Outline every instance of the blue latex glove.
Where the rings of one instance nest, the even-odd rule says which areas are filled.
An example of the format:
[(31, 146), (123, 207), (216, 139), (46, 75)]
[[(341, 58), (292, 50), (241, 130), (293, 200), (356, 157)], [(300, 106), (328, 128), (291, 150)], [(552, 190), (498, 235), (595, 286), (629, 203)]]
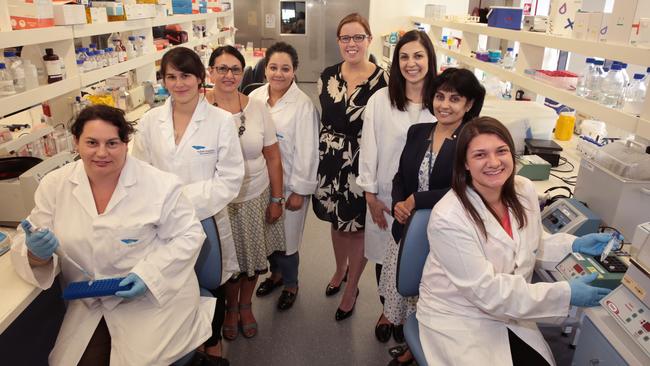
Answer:
[[(578, 252), (583, 254), (596, 256), (601, 254), (606, 245), (612, 237), (612, 233), (591, 233), (575, 239), (572, 245), (572, 252)], [(619, 234), (619, 238), (622, 242), (623, 237)], [(612, 249), (616, 250), (620, 248), (620, 246)]]
[(598, 273), (591, 273), (591, 274), (572, 279), (569, 283), (571, 290), (570, 304), (575, 306), (588, 307), (597, 306), (602, 298), (611, 292), (611, 290), (606, 288), (601, 288), (588, 285), (597, 278)]
[(131, 299), (136, 298), (142, 295), (147, 291), (147, 287), (143, 280), (139, 276), (134, 273), (129, 273), (119, 284), (119, 286), (126, 286), (132, 283), (132, 287), (128, 290), (115, 292), (115, 295), (122, 297), (126, 299)]
[(31, 232), (32, 227), (31, 223), (26, 220), (22, 220), (21, 225), (26, 235), (26, 244), (30, 252), (35, 256), (42, 260), (47, 260), (52, 257), (53, 254), (59, 245), (59, 241), (51, 231), (47, 229), (41, 231)]

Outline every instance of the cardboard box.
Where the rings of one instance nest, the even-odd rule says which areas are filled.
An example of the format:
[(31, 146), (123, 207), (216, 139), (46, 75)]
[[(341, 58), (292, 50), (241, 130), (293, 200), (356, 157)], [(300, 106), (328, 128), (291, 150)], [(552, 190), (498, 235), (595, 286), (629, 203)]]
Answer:
[(607, 0), (583, 0), (580, 9), (583, 12), (598, 12), (602, 13), (605, 11), (605, 7), (607, 2)]
[(517, 30), (521, 30), (522, 26), (523, 14), (523, 9), (517, 7), (491, 6), (488, 15), (488, 26), (501, 28)]
[(37, 28), (50, 27), (54, 26), (54, 22), (53, 5), (51, 0), (24, 0), (7, 0), (7, 4), (9, 12), (10, 20), (12, 29), (16, 30)]
[(575, 18), (574, 27), (572, 37), (576, 39), (598, 41), (604, 14), (599, 12), (577, 12)]
[(575, 20), (575, 15), (582, 5), (582, 0), (551, 0), (551, 5), (549, 15), (549, 33), (561, 36), (572, 36)]
[(54, 4), (53, 10), (54, 12), (54, 21), (55, 25), (64, 25), (85, 24), (87, 23), (86, 19), (85, 8), (83, 5), (69, 4)]
[(108, 21), (107, 13), (106, 8), (98, 7), (86, 7), (86, 19), (89, 24), (107, 23)]
[(642, 44), (647, 46), (650, 42), (650, 18), (641, 18), (639, 22), (639, 32), (638, 37), (636, 43), (638, 44)]
[(612, 43), (629, 44), (631, 39), (632, 26), (639, 2), (638, 0), (616, 0), (611, 14), (606, 17), (605, 28), (604, 42)]
[(151, 18), (156, 17), (156, 5), (150, 4), (135, 4), (131, 5), (124, 5), (126, 18), (128, 20)]

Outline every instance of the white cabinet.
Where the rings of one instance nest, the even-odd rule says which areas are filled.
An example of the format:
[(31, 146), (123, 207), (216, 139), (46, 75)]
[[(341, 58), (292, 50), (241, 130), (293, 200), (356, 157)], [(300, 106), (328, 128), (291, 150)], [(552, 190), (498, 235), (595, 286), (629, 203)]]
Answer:
[[(436, 52), (455, 58), (461, 65), (482, 70), (503, 80), (511, 81), (514, 85), (552, 99), (575, 109), (584, 114), (603, 121), (612, 126), (626, 130), (650, 140), (650, 98), (646, 98), (643, 114), (639, 117), (606, 107), (596, 102), (577, 96), (571, 91), (561, 89), (534, 79), (522, 71), (531, 68), (541, 68), (546, 50), (550, 48), (596, 57), (611, 59), (635, 65), (650, 66), (650, 48), (573, 39), (546, 34), (489, 27), (484, 24), (454, 22), (416, 17), (412, 17), (412, 22), (431, 25), (431, 38), (435, 45), (446, 29), (462, 32), (462, 43), (458, 51), (436, 46)], [(519, 54), (514, 71), (503, 69), (496, 64), (481, 61), (473, 57), (472, 52), (478, 50), (479, 38), (482, 35), (520, 43)]]

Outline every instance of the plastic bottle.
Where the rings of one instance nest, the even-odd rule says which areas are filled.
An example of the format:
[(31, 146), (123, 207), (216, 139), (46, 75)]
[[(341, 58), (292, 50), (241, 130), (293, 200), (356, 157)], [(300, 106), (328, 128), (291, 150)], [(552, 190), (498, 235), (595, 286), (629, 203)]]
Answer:
[(0, 97), (16, 94), (14, 86), (13, 78), (12, 78), (11, 74), (4, 63), (0, 63)]
[(98, 67), (101, 68), (109, 66), (109, 61), (104, 50), (101, 49), (97, 51), (96, 50), (98, 62), (99, 63)]
[(581, 97), (585, 97), (590, 94), (589, 83), (589, 79), (593, 73), (594, 65), (594, 58), (587, 58), (585, 66), (578, 78), (576, 88), (576, 95)]
[(6, 50), (4, 52), (5, 64), (7, 69), (11, 74), (13, 79), (15, 92), (20, 93), (26, 91), (25, 84), (25, 74), (23, 62), (21, 58), (17, 57), (15, 51)]
[(646, 70), (646, 74), (644, 80), (647, 89), (650, 85), (650, 68), (649, 66)]
[(640, 115), (642, 111), (647, 89), (644, 80), (644, 74), (636, 73), (633, 78), (625, 92), (625, 96), (624, 100), (623, 111), (635, 115)]
[(24, 60), (25, 76), (25, 86), (26, 90), (30, 90), (39, 87), (38, 72), (37, 67), (33, 64), (32, 64), (30, 60)]
[(509, 70), (514, 68), (516, 59), (516, 55), (514, 54), (514, 50), (512, 47), (508, 47), (505, 55), (502, 60), (502, 67)]
[(589, 94), (587, 95), (587, 99), (594, 100), (600, 100), (600, 95), (601, 85), (604, 78), (606, 74), (603, 68), (604, 62), (603, 60), (594, 60), (594, 67), (593, 71), (588, 80), (587, 89), (589, 90)]
[(603, 80), (601, 86), (601, 95), (599, 100), (601, 104), (611, 108), (618, 108), (618, 103), (624, 88), (625, 81), (621, 71), (623, 66), (619, 64), (613, 64), (607, 75)]
[(84, 68), (86, 72), (89, 71), (97, 69), (97, 61), (95, 55), (95, 53), (91, 51), (88, 51), (88, 57), (86, 61), (85, 60)]
[(630, 78), (626, 70), (628, 64), (620, 62), (616, 62), (621, 65), (621, 75), (623, 76), (624, 80), (624, 86), (623, 91), (621, 94), (616, 107), (617, 108), (621, 109), (625, 103), (625, 93), (624, 93), (630, 83)]
[(88, 57), (87, 50), (89, 49), (85, 48), (79, 48), (77, 54), (77, 60), (79, 60), (86, 61)]
[(143, 55), (144, 53), (144, 37), (142, 36), (138, 36), (135, 42), (136, 52), (136, 54), (138, 57)]
[(93, 52), (97, 51), (97, 48), (95, 43), (90, 43), (88, 49), (89, 51)]
[(137, 57), (137, 52), (135, 46), (135, 37), (133, 36), (129, 36), (127, 41), (125, 45), (127, 59), (131, 60), (132, 59), (136, 57)]
[(63, 80), (63, 73), (59, 56), (55, 54), (52, 48), (46, 48), (46, 55), (42, 57), (45, 63), (48, 77), (47, 80), (48, 84)]
[(122, 62), (126, 61), (126, 50), (120, 38), (116, 35), (112, 36), (111, 40), (113, 44), (115, 51), (117, 54), (118, 58), (118, 62)]
[(83, 60), (77, 59), (76, 62), (78, 69), (80, 73), (84, 73), (85, 71), (85, 67), (84, 65), (85, 61)]
[(106, 47), (105, 53), (107, 56), (109, 66), (117, 64), (119, 61), (117, 54), (112, 47), (108, 47), (107, 49)]

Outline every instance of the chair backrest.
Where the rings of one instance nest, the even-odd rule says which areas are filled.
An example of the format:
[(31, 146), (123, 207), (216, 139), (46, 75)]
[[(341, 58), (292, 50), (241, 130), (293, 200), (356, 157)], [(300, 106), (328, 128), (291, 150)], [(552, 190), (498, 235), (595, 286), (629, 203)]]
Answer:
[(369, 61), (373, 63), (373, 64), (377, 64), (377, 60), (375, 56), (371, 53), (369, 56)]
[(212, 216), (201, 221), (204, 231), (207, 236), (203, 244), (195, 265), (195, 270), (200, 287), (209, 290), (213, 290), (219, 287), (221, 283), (222, 262), (221, 247), (216, 222)]
[(254, 67), (253, 72), (253, 77), (252, 82), (255, 83), (264, 83), (265, 79), (265, 71), (266, 63), (265, 58), (261, 58)]
[(431, 209), (421, 209), (414, 212), (407, 223), (404, 232), (400, 245), (399, 253), (398, 257), (396, 286), (398, 291), (402, 296), (409, 297), (418, 295), (420, 282), (426, 259), (429, 253), (429, 244), (427, 236), (427, 226), (431, 213)]
[(250, 66), (246, 66), (243, 72), (242, 79), (242, 81), (239, 88), (241, 92), (247, 85), (248, 85), (254, 82), (253, 79), (253, 70)]
[(264, 83), (251, 83), (247, 85), (240, 91), (244, 94), (247, 95), (248, 95), (253, 91), (258, 88), (264, 85)]

